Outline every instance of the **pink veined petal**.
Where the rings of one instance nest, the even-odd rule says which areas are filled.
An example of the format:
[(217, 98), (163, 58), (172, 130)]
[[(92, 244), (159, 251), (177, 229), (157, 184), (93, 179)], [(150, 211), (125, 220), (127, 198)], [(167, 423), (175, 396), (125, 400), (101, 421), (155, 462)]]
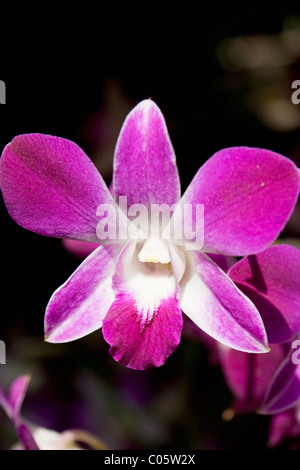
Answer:
[(285, 245), (274, 245), (262, 252), (242, 259), (230, 269), (228, 275), (236, 284), (253, 302), (260, 312), (266, 328), (268, 339), (271, 343), (278, 343), (287, 341), (293, 338), (300, 330), (300, 250), (293, 246)]
[(286, 348), (282, 345), (271, 345), (271, 351), (267, 354), (254, 354), (242, 352), (222, 345), (219, 346), (220, 363), (227, 383), (236, 399), (236, 407), (238, 411), (250, 411), (257, 410), (261, 405), (270, 384), (271, 380), (286, 354)]
[(110, 353), (114, 359), (123, 365), (133, 369), (143, 370), (151, 366), (160, 366), (175, 349), (180, 341), (183, 322), (182, 315), (178, 304), (175, 278), (166, 265), (165, 269), (161, 266), (157, 267), (148, 265), (138, 260), (138, 250), (134, 242), (130, 242), (121, 254), (113, 280), (113, 286), (115, 293), (115, 300), (104, 319), (102, 330), (104, 338), (110, 346)]
[[(300, 180), (298, 169), (292, 161), (272, 151), (257, 148), (235, 147), (221, 150), (215, 154), (201, 167), (183, 196), (181, 200), (181, 204), (204, 204), (204, 246), (202, 251), (235, 256), (242, 256), (259, 252), (268, 247), (278, 236), (283, 229), (294, 209), (299, 193)], [(195, 217), (196, 211), (193, 211), (193, 217), (192, 222), (195, 227)]]
[(68, 342), (82, 337), (100, 328), (101, 328), (103, 319), (114, 299), (114, 294), (111, 286), (112, 278), (115, 268), (117, 257), (121, 249), (121, 245), (104, 245), (97, 249), (87, 258), (83, 262), (65, 283), (54, 292), (47, 306), (44, 325), (46, 341), (54, 343)]
[(246, 352), (262, 353), (268, 351), (266, 333), (262, 320), (254, 304), (238, 289), (227, 275), (205, 254), (194, 252), (190, 252), (186, 271), (180, 283), (180, 306), (183, 311), (196, 325), (218, 341), (232, 348)]
[(292, 360), (291, 354), (289, 354), (286, 359), (281, 365), (274, 376), (266, 395), (264, 402), (260, 410), (261, 414), (272, 414), (284, 411), (290, 408), (300, 401), (300, 364), (295, 364)]
[(178, 202), (180, 195), (180, 183), (176, 163), (175, 154), (168, 133), (164, 118), (158, 106), (151, 100), (142, 100), (127, 116), (120, 133), (115, 150), (113, 184), (115, 197), (128, 196), (128, 206), (138, 203), (148, 205), (154, 203), (171, 205)]
[(97, 242), (96, 228), (100, 218), (96, 215), (98, 205), (103, 204), (115, 204), (100, 174), (92, 162), (83, 151), (75, 143), (63, 138), (40, 134), (26, 134), (15, 137), (4, 149), (0, 162), (0, 185), (5, 203), (9, 213), (16, 222), (23, 227), (39, 234), (49, 236), (70, 238)]

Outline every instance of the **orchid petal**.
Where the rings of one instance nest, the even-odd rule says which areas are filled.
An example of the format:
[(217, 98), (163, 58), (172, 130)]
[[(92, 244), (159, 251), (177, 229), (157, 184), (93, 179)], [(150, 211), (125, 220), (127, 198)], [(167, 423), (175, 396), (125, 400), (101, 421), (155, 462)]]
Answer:
[(233, 257), (227, 256), (226, 256), (219, 254), (208, 253), (208, 255), (222, 270), (226, 273), (228, 273), (229, 269), (236, 263), (237, 259)]
[[(184, 194), (181, 200), (181, 204), (204, 204), (204, 244), (203, 251), (227, 255), (242, 256), (259, 252), (268, 247), (280, 234), (292, 213), (298, 197), (300, 181), (298, 169), (292, 161), (272, 151), (263, 149), (243, 147), (235, 147), (221, 150), (215, 154), (201, 167)], [(192, 211), (194, 219), (196, 211)], [(192, 220), (194, 227), (196, 220)]]
[(272, 414), (281, 412), (294, 406), (300, 399), (300, 365), (293, 362), (289, 354), (286, 359), (279, 368), (273, 379), (273, 380), (266, 395), (264, 403), (261, 408), (261, 414)]
[(84, 259), (89, 255), (97, 248), (99, 247), (99, 243), (86, 242), (84, 241), (69, 239), (63, 239), (62, 242), (63, 247), (70, 253), (76, 257), (83, 260)]
[(116, 296), (115, 300), (103, 321), (102, 331), (104, 338), (110, 346), (110, 354), (121, 364), (134, 369), (142, 370), (151, 366), (160, 366), (179, 344), (183, 323), (182, 315), (178, 304), (175, 278), (167, 265), (156, 263), (143, 263), (138, 260), (138, 250), (135, 242), (130, 242), (122, 253), (117, 264), (116, 273), (113, 278), (113, 286)]
[(166, 204), (170, 206), (178, 202), (180, 195), (180, 185), (174, 151), (168, 133), (164, 118), (160, 110), (152, 100), (143, 100), (130, 112), (125, 121), (121, 130), (115, 151), (113, 184), (115, 197), (127, 196), (129, 206), (139, 203), (144, 205), (155, 204)]
[(227, 275), (205, 254), (194, 252), (189, 255), (186, 272), (181, 281), (180, 286), (181, 291), (180, 304), (183, 311), (194, 323), (208, 334), (220, 342), (235, 349), (247, 352), (268, 352), (266, 334), (262, 320), (257, 310), (251, 301), (238, 289)]
[(16, 423), (19, 419), (20, 412), (24, 398), (25, 397), (30, 380), (30, 375), (23, 375), (25, 376), (20, 376), (11, 384), (9, 392), (7, 397), (4, 392), (0, 386), (0, 404), (6, 413), (8, 417)]
[(25, 228), (42, 235), (77, 239), (97, 242), (96, 228), (100, 218), (96, 216), (97, 209), (100, 204), (115, 204), (103, 180), (95, 166), (83, 151), (74, 143), (66, 139), (42, 134), (17, 135), (5, 148), (0, 161), (0, 184), (6, 206), (11, 217), (20, 225)]
[(0, 385), (0, 405), (6, 414), (7, 416), (11, 418), (12, 414), (11, 406), (8, 399), (5, 394)]
[(267, 331), (268, 339), (271, 343), (278, 343), (287, 341), (293, 338), (300, 330), (300, 250), (293, 246), (285, 245), (274, 245), (262, 252), (242, 259), (230, 269), (228, 275), (236, 284), (252, 301), (256, 306), (260, 312), (264, 322)]
[(21, 409), (28, 387), (31, 378), (29, 375), (19, 376), (12, 384), (9, 391), (8, 401), (9, 401), (11, 408), (12, 414), (11, 418), (15, 423), (18, 422)]
[(20, 423), (16, 428), (18, 436), (22, 444), (22, 450), (42, 450), (37, 443), (35, 438), (31, 430), (29, 425), (28, 425), (24, 422)]
[(47, 341), (55, 343), (71, 341), (82, 337), (102, 327), (103, 318), (113, 301), (114, 295), (111, 286), (112, 277), (115, 267), (116, 259), (121, 248), (119, 245), (104, 245), (97, 249), (87, 258), (83, 262), (65, 283), (55, 291), (50, 300), (46, 310), (45, 321), (45, 333)]
[(8, 397), (6, 397), (2, 389), (0, 387), (0, 404), (8, 416), (12, 421), (14, 425), (19, 438), (22, 443), (21, 448), (27, 450), (40, 450), (36, 443), (29, 426), (21, 417), (21, 409), (27, 390), (30, 380), (30, 375), (25, 375), (23, 376), (19, 376), (11, 385), (9, 390)]
[(221, 366), (227, 383), (237, 400), (236, 407), (239, 411), (252, 411), (258, 409), (262, 403), (272, 378), (287, 353), (285, 349), (282, 345), (272, 345), (271, 350), (268, 354), (250, 354), (220, 345), (219, 349)]
[(270, 424), (268, 444), (269, 447), (274, 448), (278, 446), (284, 439), (294, 437), (299, 437), (300, 433), (300, 424), (297, 419), (295, 407), (290, 409), (272, 416)]

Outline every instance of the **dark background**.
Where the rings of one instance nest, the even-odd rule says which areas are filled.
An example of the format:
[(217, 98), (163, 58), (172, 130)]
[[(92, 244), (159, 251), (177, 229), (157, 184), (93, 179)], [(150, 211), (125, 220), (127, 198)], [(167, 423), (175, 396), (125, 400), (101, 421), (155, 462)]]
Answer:
[[(184, 190), (200, 166), (215, 152), (224, 147), (241, 145), (268, 148), (288, 156), (299, 164), (300, 152), (300, 108), (291, 103), (291, 83), (300, 77), (300, 38), (300, 8), (296, 2), (268, 0), (256, 1), (218, 1), (146, 2), (109, 2), (110, 7), (94, 4), (93, 8), (80, 7), (31, 9), (27, 6), (7, 14), (2, 35), (0, 78), (6, 82), (6, 105), (0, 105), (0, 150), (17, 134), (38, 132), (66, 137), (78, 143), (95, 162), (109, 185), (114, 145), (123, 120), (131, 108), (141, 100), (152, 97), (164, 114), (175, 151)], [(100, 332), (67, 345), (51, 345), (43, 342), (43, 320), (45, 307), (53, 291), (69, 277), (80, 261), (64, 249), (60, 240), (47, 239), (22, 229), (10, 217), (1, 201), (1, 308), (0, 337), (7, 345), (7, 364), (0, 367), (1, 381), (6, 386), (19, 374), (32, 373), (32, 381), (24, 407), (24, 416), (46, 427), (59, 430), (81, 426), (95, 433), (112, 449), (267, 449), (269, 418), (255, 415), (240, 415), (226, 423), (222, 418), (223, 411), (231, 405), (233, 398), (218, 366), (211, 363), (209, 352), (200, 340), (184, 336), (182, 342), (163, 367), (140, 372), (129, 371), (113, 361)], [(15, 435), (4, 414), (0, 412), (0, 448), (8, 448), (15, 440)], [(299, 217), (297, 212), (283, 234), (297, 240), (300, 235)], [(291, 30), (296, 38), (287, 43), (283, 32)], [(298, 445), (299, 441), (282, 443), (283, 448)]]

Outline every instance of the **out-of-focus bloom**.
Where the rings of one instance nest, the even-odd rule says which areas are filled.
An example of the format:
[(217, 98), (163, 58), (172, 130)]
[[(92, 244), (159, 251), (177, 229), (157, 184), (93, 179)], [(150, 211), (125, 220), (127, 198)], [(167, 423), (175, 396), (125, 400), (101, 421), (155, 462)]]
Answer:
[[(296, 340), (292, 344), (292, 352), (290, 350), (285, 359), (280, 365), (270, 383), (265, 397), (260, 409), (261, 414), (272, 415), (269, 433), (269, 445), (272, 447), (278, 446), (285, 438), (294, 438), (300, 436), (300, 354), (299, 352), (300, 340)], [(299, 350), (293, 351), (295, 344)]]
[(278, 368), (285, 358), (291, 347), (291, 342), (300, 330), (300, 250), (293, 246), (285, 245), (273, 245), (264, 251), (244, 258), (229, 269), (228, 275), (245, 294), (253, 301), (260, 313), (264, 322), (271, 351), (265, 356), (249, 354), (220, 346), (220, 360), (227, 382), (234, 394), (237, 401), (234, 407), (239, 410), (256, 410), (260, 408), (273, 378)]
[(13, 423), (18, 437), (20, 441), (12, 447), (12, 450), (85, 450), (81, 445), (86, 445), (93, 449), (100, 450), (106, 449), (103, 443), (95, 436), (84, 430), (67, 430), (61, 433), (42, 427), (36, 425), (24, 419), (21, 415), (21, 409), (27, 390), (30, 379), (29, 375), (17, 377), (11, 386), (7, 397), (0, 386), (0, 405)]
[(261, 355), (246, 353), (232, 349), (222, 345), (218, 346), (220, 364), (227, 384), (234, 396), (234, 402), (231, 408), (232, 414), (256, 412), (261, 406), (272, 379), (278, 368), (286, 356), (287, 348), (283, 345), (276, 344), (270, 345), (271, 351), (267, 354)]
[(276, 414), (271, 417), (271, 420), (269, 432), (268, 446), (272, 448), (279, 446), (283, 440), (288, 439), (298, 438), (300, 435), (300, 404), (299, 404), (285, 411)]
[(286, 358), (279, 367), (270, 384), (260, 411), (265, 414), (272, 414), (284, 411), (292, 407), (298, 403), (300, 403), (300, 357), (295, 363), (293, 360), (293, 351), (292, 354), (288, 354)]
[[(293, 358), (297, 358), (297, 351), (292, 350), (294, 345), (300, 340), (295, 340), (300, 331), (300, 250), (293, 246), (285, 245), (275, 245), (260, 253), (244, 258), (229, 269), (229, 275), (243, 292), (253, 301), (261, 314), (265, 325), (271, 351), (266, 355), (257, 355), (244, 353), (222, 346), (218, 347), (220, 362), (227, 383), (235, 398), (231, 413), (251, 412), (255, 411), (264, 414), (276, 414), (271, 422), (269, 437), (269, 446), (277, 446), (285, 436), (293, 437), (300, 434), (299, 414), (296, 407), (300, 399), (300, 367)], [(230, 415), (227, 409), (225, 416)]]
[(269, 343), (282, 343), (293, 339), (300, 330), (300, 250), (294, 246), (282, 244), (272, 246), (258, 254), (245, 257), (229, 269), (228, 275), (234, 282), (255, 304), (259, 311), (263, 319), (266, 329)]
[[(117, 142), (114, 159), (113, 190), (115, 201), (94, 165), (77, 145), (65, 139), (38, 134), (16, 136), (4, 149), (0, 164), (0, 184), (6, 206), (13, 219), (23, 227), (43, 235), (103, 243), (79, 267), (71, 277), (52, 295), (46, 311), (45, 322), (46, 339), (51, 342), (63, 342), (75, 340), (101, 327), (112, 356), (123, 365), (136, 369), (161, 365), (179, 344), (183, 322), (181, 310), (200, 328), (217, 340), (231, 347), (248, 352), (267, 352), (267, 340), (264, 325), (256, 307), (205, 253), (214, 253), (232, 256), (244, 256), (262, 251), (276, 239), (291, 215), (299, 194), (299, 172), (292, 161), (270, 150), (242, 147), (224, 149), (212, 156), (199, 170), (184, 195), (180, 199), (180, 185), (174, 153), (163, 116), (157, 106), (149, 99), (138, 104), (127, 117)], [(191, 217), (184, 223), (190, 234), (197, 225), (197, 206), (201, 204), (205, 207), (204, 228), (204, 244), (187, 249), (188, 239), (164, 239), (158, 229), (156, 237), (148, 234), (136, 240), (129, 235), (126, 239), (100, 240), (97, 228), (99, 221), (99, 206), (118, 209), (117, 205), (124, 196), (129, 207), (140, 205), (147, 208), (159, 205), (163, 217), (176, 205), (172, 220), (178, 210), (188, 206), (192, 208)], [(120, 217), (120, 227), (128, 219)], [(137, 224), (137, 219), (129, 221), (131, 225)]]

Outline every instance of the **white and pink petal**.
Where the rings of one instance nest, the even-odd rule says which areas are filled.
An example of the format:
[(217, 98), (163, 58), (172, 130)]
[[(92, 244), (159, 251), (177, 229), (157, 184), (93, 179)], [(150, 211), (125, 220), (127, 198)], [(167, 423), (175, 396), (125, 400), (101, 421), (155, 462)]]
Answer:
[(180, 342), (183, 321), (177, 298), (177, 285), (170, 264), (141, 262), (137, 256), (142, 248), (134, 242), (130, 242), (121, 254), (113, 280), (113, 286), (115, 293), (115, 299), (103, 321), (102, 331), (104, 338), (110, 346), (110, 353), (114, 359), (123, 365), (133, 369), (143, 370), (151, 366), (159, 366), (163, 364), (169, 355), (173, 352)]
[(183, 311), (198, 327), (218, 341), (232, 348), (246, 352), (262, 353), (268, 351), (266, 332), (260, 315), (253, 303), (239, 290), (228, 276), (206, 255), (198, 252), (190, 252), (188, 259), (186, 271), (180, 283), (180, 305)]
[(116, 262), (118, 256), (122, 248), (122, 245), (106, 245), (101, 246), (90, 254), (81, 264), (66, 282), (54, 292), (47, 306), (44, 324), (45, 333), (45, 337), (48, 342), (56, 343), (73, 341), (101, 328), (103, 319), (114, 299), (114, 294), (112, 288), (112, 276), (115, 270)]
[(151, 204), (164, 204), (171, 205), (178, 202), (180, 195), (180, 184), (175, 155), (168, 133), (164, 118), (159, 107), (150, 99), (141, 101), (128, 115), (123, 125), (117, 142), (114, 159), (114, 171), (113, 180), (114, 194), (117, 199), (121, 196), (127, 196), (129, 206), (136, 204), (143, 204), (147, 206)]

